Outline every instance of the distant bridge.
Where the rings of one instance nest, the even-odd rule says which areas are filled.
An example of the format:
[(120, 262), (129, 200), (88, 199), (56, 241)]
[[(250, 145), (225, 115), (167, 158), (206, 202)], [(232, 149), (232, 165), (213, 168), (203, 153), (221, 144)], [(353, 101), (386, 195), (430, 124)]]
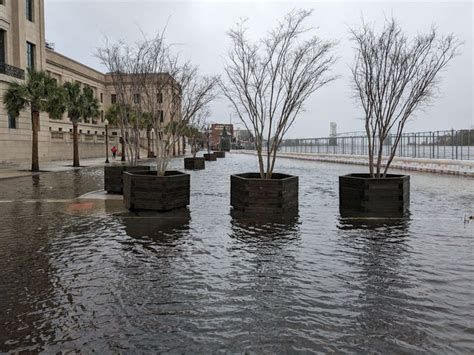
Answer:
[(364, 131), (354, 131), (350, 132), (346, 132), (338, 133), (334, 136), (342, 137), (346, 136), (357, 136), (364, 135), (367, 133)]

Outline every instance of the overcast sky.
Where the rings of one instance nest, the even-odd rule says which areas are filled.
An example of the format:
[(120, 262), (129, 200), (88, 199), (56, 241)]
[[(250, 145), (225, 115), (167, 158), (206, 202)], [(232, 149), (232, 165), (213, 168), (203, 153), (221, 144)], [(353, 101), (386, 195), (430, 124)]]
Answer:
[[(427, 32), (434, 23), (442, 34), (453, 33), (464, 43), (461, 54), (442, 75), (439, 96), (430, 107), (416, 115), (407, 127), (407, 131), (420, 131), (467, 128), (474, 127), (473, 108), (474, 95), (473, 90), (473, 2), (386, 2), (333, 1), (324, 2), (242, 1), (238, 2), (216, 1), (165, 1), (61, 0), (45, 0), (46, 32), (47, 40), (55, 43), (56, 51), (102, 71), (106, 71), (94, 56), (96, 48), (103, 46), (104, 37), (133, 41), (141, 37), (140, 29), (151, 36), (167, 24), (167, 37), (170, 42), (179, 44), (181, 55), (199, 66), (203, 73), (221, 74), (223, 59), (229, 45), (227, 31), (242, 17), (248, 18), (250, 30), (257, 36), (264, 33), (289, 11), (295, 8), (315, 9), (307, 24), (316, 28), (316, 33), (323, 38), (340, 41), (335, 52), (340, 58), (333, 71), (341, 77), (315, 93), (306, 104), (306, 110), (296, 122), (287, 137), (316, 137), (329, 135), (329, 122), (337, 122), (338, 132), (363, 131), (362, 112), (357, 101), (352, 98), (349, 66), (353, 58), (352, 44), (348, 40), (348, 28), (359, 24), (362, 16), (368, 22), (381, 24), (386, 17), (394, 16), (409, 36), (422, 32)], [(213, 104), (211, 122), (229, 122), (231, 110), (224, 98)], [(231, 123), (239, 123), (235, 116)]]

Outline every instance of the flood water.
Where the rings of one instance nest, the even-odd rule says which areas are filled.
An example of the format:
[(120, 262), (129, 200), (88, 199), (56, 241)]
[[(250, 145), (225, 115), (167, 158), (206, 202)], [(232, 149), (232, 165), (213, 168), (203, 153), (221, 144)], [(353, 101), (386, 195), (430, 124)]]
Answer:
[[(340, 218), (338, 208), (338, 175), (366, 171), (364, 167), (282, 159), (278, 163), (278, 171), (300, 175), (300, 215), (293, 219), (266, 223), (231, 215), (229, 186), (231, 173), (256, 171), (256, 160), (253, 156), (230, 154), (227, 158), (207, 163), (206, 170), (191, 172), (191, 204), (187, 210), (163, 214), (125, 212), (120, 200), (101, 200), (77, 197), (102, 188), (103, 172), (99, 167), (0, 181), (0, 352), (43, 351), (49, 353), (75, 351), (105, 353), (169, 352), (176, 353), (252, 352), (259, 353), (327, 352), (378, 353), (474, 353), (474, 222), (465, 222), (466, 216), (474, 214), (474, 179), (411, 172), (411, 215), (404, 220), (345, 220)], [(174, 169), (183, 167), (180, 159), (172, 162)]]

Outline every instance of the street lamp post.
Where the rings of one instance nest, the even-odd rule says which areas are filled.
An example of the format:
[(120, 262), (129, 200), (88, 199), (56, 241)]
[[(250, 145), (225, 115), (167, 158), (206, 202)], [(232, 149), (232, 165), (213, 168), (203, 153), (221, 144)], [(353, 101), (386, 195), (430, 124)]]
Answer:
[(206, 129), (207, 133), (207, 146), (208, 154), (210, 154), (210, 135), (211, 129), (210, 125), (207, 125)]
[(104, 124), (105, 124), (106, 148), (106, 158), (105, 163), (107, 164), (109, 163), (108, 148), (108, 127), (109, 121), (106, 119), (105, 118)]
[(155, 131), (153, 127), (150, 132), (151, 136), (151, 147), (152, 157), (154, 157), (156, 156), (155, 147)]

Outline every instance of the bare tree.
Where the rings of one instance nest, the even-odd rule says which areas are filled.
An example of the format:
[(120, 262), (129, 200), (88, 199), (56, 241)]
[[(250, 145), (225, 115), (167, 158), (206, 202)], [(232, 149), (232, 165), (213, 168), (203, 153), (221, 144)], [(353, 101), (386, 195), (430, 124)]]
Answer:
[(181, 66), (179, 73), (176, 78), (182, 90), (181, 105), (181, 117), (186, 124), (199, 124), (206, 115), (211, 114), (208, 111), (208, 106), (212, 101), (216, 99), (217, 95), (216, 89), (219, 83), (219, 76), (203, 76), (199, 74), (198, 67), (192, 65), (188, 62)]
[(295, 10), (288, 14), (267, 36), (256, 42), (251, 41), (246, 37), (245, 20), (229, 32), (232, 43), (225, 66), (226, 81), (220, 85), (224, 94), (239, 117), (249, 131), (251, 127), (255, 137), (255, 146), (257, 151), (261, 178), (271, 180), (278, 148), (284, 136), (304, 108), (305, 102), (313, 93), (336, 78), (328, 73), (336, 58), (330, 53), (336, 43), (323, 40), (312, 34), (312, 29), (305, 27), (304, 23), (313, 11)]
[(206, 122), (210, 114), (209, 104), (218, 96), (216, 90), (220, 80), (218, 76), (203, 76), (199, 74), (198, 67), (193, 66), (189, 63), (185, 63), (182, 67), (178, 79), (182, 90), (181, 111), (181, 116), (187, 127), (185, 135), (191, 146), (191, 152), (194, 158), (199, 150), (198, 147), (202, 137)]
[[(369, 169), (371, 177), (385, 177), (395, 154), (406, 123), (415, 111), (421, 108), (434, 98), (438, 80), (438, 75), (456, 55), (460, 44), (453, 35), (441, 36), (434, 27), (428, 34), (419, 34), (410, 42), (395, 20), (385, 21), (384, 27), (379, 34), (364, 22), (360, 28), (350, 30), (355, 46), (356, 53), (352, 72), (355, 94), (360, 99), (365, 115), (365, 129), (368, 137)], [(395, 139), (391, 147), (390, 153), (382, 174), (383, 145), (392, 129), (396, 129)]]
[(193, 116), (192, 122), (188, 123), (186, 131), (186, 136), (188, 140), (191, 147), (191, 152), (194, 159), (200, 149), (200, 148), (204, 147), (205, 137), (205, 131), (207, 123), (207, 120), (210, 115), (210, 109), (204, 108), (199, 111)]
[(152, 117), (151, 124), (156, 134), (155, 146), (157, 163), (157, 171), (159, 175), (164, 175), (171, 157), (180, 141), (185, 134), (187, 125), (193, 124), (195, 118), (216, 96), (215, 89), (219, 80), (216, 76), (200, 76), (197, 68), (188, 63), (180, 64), (178, 56), (172, 53), (172, 47), (166, 43), (164, 30), (152, 39), (143, 41), (144, 50), (140, 75), (142, 86), (142, 91), (145, 97), (144, 102), (146, 112)]
[(120, 129), (125, 148), (127, 152), (126, 157), (131, 166), (136, 165), (139, 156), (140, 144), (140, 134), (141, 120), (143, 112), (141, 99), (140, 70), (143, 65), (142, 60), (143, 53), (145, 49), (143, 46), (131, 46), (121, 41), (114, 43), (109, 43), (107, 40), (105, 47), (98, 49), (96, 55), (107, 68), (115, 92), (118, 117), (117, 123)]

